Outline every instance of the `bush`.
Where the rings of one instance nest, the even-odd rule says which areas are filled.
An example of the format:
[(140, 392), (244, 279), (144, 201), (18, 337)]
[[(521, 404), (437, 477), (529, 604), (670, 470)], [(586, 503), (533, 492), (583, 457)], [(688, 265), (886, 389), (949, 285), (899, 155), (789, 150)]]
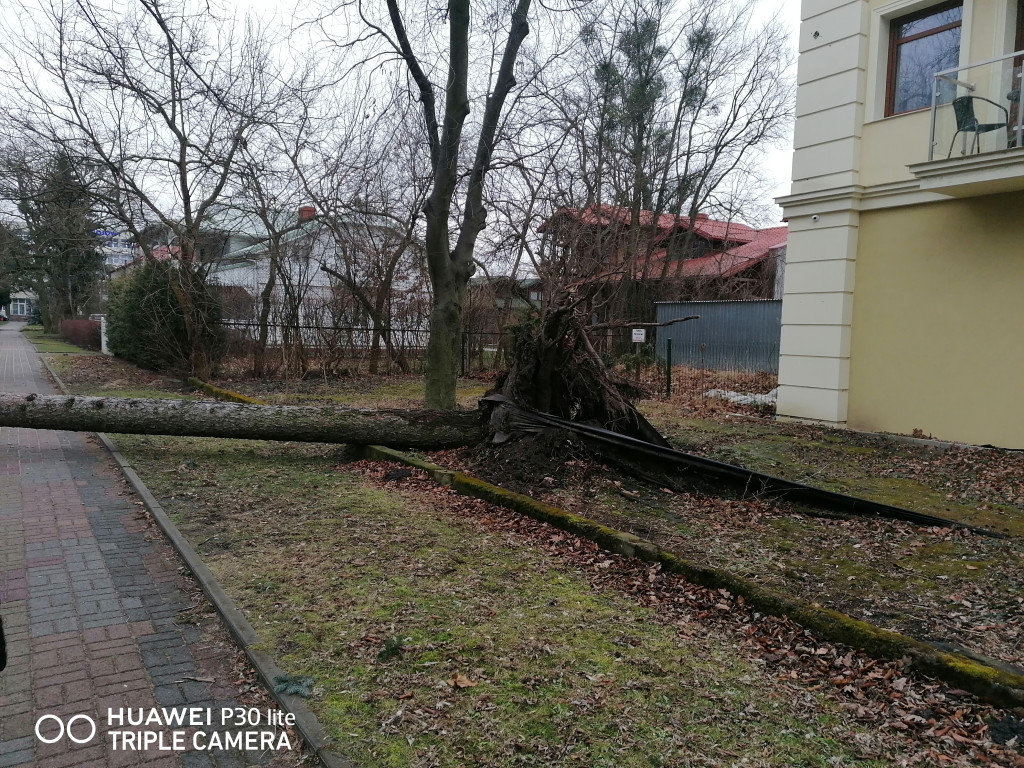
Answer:
[(627, 369), (645, 368), (653, 366), (657, 361), (655, 354), (654, 345), (651, 343), (646, 343), (639, 346), (639, 351), (632, 351), (621, 355), (616, 358), (615, 364), (623, 367)]
[(147, 263), (110, 285), (107, 312), (107, 343), (111, 353), (150, 370), (171, 371), (183, 375), (193, 374), (192, 350), (182, 309), (173, 289), (189, 283), (196, 322), (200, 330), (199, 342), (212, 366), (216, 365), (220, 350), (219, 325), (220, 315), (219, 304), (215, 295), (198, 275), (193, 274), (190, 280), (184, 282), (178, 270), (186, 267), (167, 263)]
[(61, 321), (59, 328), (60, 336), (70, 343), (83, 348), (97, 351), (101, 350), (101, 322), (80, 318)]

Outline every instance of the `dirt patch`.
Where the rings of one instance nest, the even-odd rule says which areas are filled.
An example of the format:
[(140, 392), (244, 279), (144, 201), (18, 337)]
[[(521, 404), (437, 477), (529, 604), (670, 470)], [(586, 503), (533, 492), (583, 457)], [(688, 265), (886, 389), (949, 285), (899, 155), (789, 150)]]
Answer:
[(49, 356), (47, 361), (68, 388), (71, 394), (102, 397), (168, 397), (179, 398), (189, 396), (193, 389), (171, 375), (146, 371), (128, 362), (105, 355), (80, 355), (75, 357), (59, 356)]

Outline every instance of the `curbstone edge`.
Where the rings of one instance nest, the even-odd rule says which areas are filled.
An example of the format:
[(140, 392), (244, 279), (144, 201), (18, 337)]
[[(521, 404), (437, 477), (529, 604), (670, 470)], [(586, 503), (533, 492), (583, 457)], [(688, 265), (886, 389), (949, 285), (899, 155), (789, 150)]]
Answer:
[[(326, 768), (356, 768), (355, 764), (340, 755), (329, 750), (329, 737), (317, 718), (300, 697), (276, 692), (273, 680), (284, 673), (271, 656), (257, 647), (261, 641), (259, 635), (163, 509), (135, 471), (105, 433), (96, 433), (97, 437), (109, 453), (145, 507), (193, 576), (224, 622), (232, 636), (249, 660), (270, 695), (284, 711), (295, 715), (295, 725), (307, 747), (312, 751)], [(44, 365), (60, 389), (67, 395), (68, 389), (46, 360), (41, 358)]]

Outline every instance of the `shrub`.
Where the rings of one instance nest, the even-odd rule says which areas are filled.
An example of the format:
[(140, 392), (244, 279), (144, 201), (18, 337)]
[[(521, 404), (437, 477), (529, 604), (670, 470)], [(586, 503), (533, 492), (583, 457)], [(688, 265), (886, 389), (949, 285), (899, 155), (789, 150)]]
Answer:
[(653, 343), (646, 343), (639, 346), (639, 351), (633, 351), (620, 355), (616, 358), (615, 363), (627, 369), (641, 368), (645, 368), (653, 366), (657, 362)]
[(64, 320), (60, 323), (59, 330), (61, 337), (70, 343), (83, 348), (97, 351), (101, 350), (101, 322), (80, 318)]
[(109, 350), (115, 355), (152, 370), (172, 371), (185, 376), (192, 373), (192, 350), (182, 309), (174, 290), (186, 282), (190, 283), (196, 323), (200, 330), (199, 341), (212, 365), (216, 363), (220, 349), (219, 329), (220, 311), (216, 296), (196, 274), (190, 281), (183, 281), (179, 271), (183, 266), (165, 263), (146, 263), (110, 285), (107, 312), (107, 339)]

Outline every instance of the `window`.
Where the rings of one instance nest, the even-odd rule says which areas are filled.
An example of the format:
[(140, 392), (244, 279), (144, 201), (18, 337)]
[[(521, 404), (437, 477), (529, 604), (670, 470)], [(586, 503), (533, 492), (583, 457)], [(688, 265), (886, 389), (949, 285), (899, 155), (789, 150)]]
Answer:
[[(961, 1), (932, 7), (926, 10), (892, 20), (890, 27), (890, 43), (886, 116), (907, 112), (928, 107), (931, 103), (934, 73), (958, 66), (963, 10)], [(939, 88), (949, 88), (950, 94), (939, 94), (943, 101), (951, 100), (954, 87), (952, 83), (942, 83)]]

